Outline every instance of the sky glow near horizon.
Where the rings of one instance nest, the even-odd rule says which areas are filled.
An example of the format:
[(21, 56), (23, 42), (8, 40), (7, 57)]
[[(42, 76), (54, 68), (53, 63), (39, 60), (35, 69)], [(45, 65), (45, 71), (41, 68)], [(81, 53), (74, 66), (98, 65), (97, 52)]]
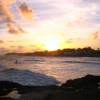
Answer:
[(19, 49), (21, 53), (22, 52), (41, 50), (53, 50), (67, 48), (78, 48), (90, 46), (94, 48), (100, 48), (100, 0), (0, 0), (0, 52), (15, 51), (16, 53)]

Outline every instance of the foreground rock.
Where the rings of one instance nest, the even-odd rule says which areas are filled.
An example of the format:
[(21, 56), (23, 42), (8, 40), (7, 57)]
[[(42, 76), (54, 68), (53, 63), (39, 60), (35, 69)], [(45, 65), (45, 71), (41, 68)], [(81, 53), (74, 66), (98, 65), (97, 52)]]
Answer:
[(62, 85), (62, 87), (68, 87), (76, 89), (89, 89), (93, 88), (91, 89), (99, 87), (100, 80), (100, 76), (87, 75), (84, 77), (72, 80), (68, 80), (67, 82)]
[[(87, 76), (80, 78), (72, 80), (69, 80), (65, 83), (60, 86), (53, 85), (45, 86), (25, 86), (17, 83), (6, 81), (0, 81), (0, 100), (100, 100), (100, 76), (87, 75)], [(15, 95), (14, 93), (14, 97), (15, 97), (17, 98), (13, 98), (13, 96), (9, 97), (9, 94), (13, 91), (17, 91)], [(18, 94), (18, 98), (17, 96)]]

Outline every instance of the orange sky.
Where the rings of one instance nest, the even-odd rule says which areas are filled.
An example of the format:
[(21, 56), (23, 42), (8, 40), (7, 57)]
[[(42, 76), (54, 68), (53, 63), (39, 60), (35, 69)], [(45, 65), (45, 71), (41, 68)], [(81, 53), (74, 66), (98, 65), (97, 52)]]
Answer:
[(27, 52), (39, 50), (53, 50), (67, 48), (75, 48), (91, 46), (93, 48), (100, 48), (100, 0), (58, 0), (8, 0), (1, 0), (0, 3), (0, 52), (6, 52), (11, 51)]

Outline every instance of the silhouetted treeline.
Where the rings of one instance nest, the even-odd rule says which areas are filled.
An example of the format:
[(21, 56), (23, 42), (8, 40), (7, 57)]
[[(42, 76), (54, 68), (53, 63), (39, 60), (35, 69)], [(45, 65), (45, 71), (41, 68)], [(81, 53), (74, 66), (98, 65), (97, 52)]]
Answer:
[(39, 51), (31, 53), (9, 53), (5, 55), (17, 55), (30, 56), (61, 56), (74, 57), (100, 57), (100, 49), (95, 50), (95, 49), (90, 48), (92, 47), (87, 47), (85, 48), (71, 49), (66, 48), (66, 49), (59, 50), (61, 49), (59, 49), (55, 51)]

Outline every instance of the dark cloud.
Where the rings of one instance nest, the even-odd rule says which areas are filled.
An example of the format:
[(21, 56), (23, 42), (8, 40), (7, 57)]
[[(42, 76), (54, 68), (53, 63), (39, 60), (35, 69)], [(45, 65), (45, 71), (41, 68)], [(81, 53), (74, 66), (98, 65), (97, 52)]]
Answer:
[(92, 38), (93, 40), (97, 40), (99, 38), (100, 34), (100, 32), (98, 31), (93, 33), (92, 34)]
[(4, 41), (2, 40), (0, 40), (0, 44), (4, 43)]
[(8, 28), (8, 32), (12, 34), (22, 34), (26, 32), (20, 27), (20, 26), (12, 24), (13, 23), (9, 23), (7, 24)]
[(25, 19), (32, 20), (33, 12), (32, 14), (32, 9), (28, 7), (29, 6), (25, 3), (21, 3), (19, 6), (19, 11), (20, 9), (21, 14)]

